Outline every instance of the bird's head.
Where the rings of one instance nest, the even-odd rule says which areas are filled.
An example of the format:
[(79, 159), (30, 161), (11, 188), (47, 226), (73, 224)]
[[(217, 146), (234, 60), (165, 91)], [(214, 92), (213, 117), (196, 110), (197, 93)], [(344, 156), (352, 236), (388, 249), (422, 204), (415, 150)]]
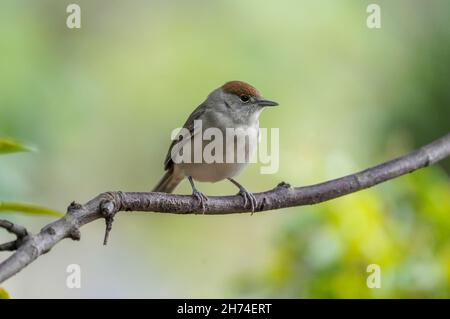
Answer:
[(229, 104), (229, 107), (236, 108), (261, 108), (271, 106), (277, 106), (278, 103), (263, 98), (258, 90), (254, 87), (247, 83), (240, 81), (231, 81), (226, 83), (221, 87), (222, 95), (224, 102)]
[(237, 122), (251, 124), (257, 122), (262, 110), (267, 107), (279, 105), (278, 103), (273, 101), (268, 100), (262, 97), (258, 90), (249, 84), (241, 81), (230, 81), (210, 93), (204, 104), (208, 108), (232, 118)]

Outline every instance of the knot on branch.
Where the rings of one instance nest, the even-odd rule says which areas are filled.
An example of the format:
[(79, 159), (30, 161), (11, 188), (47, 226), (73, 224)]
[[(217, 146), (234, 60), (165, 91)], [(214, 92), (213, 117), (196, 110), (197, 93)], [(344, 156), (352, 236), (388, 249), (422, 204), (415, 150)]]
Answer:
[(47, 226), (43, 228), (42, 231), (48, 233), (49, 235), (53, 235), (52, 236), (56, 234), (56, 230), (51, 226)]
[(288, 183), (283, 181), (279, 183), (276, 187), (276, 189), (283, 188), (289, 188), (293, 187)]
[(69, 205), (67, 209), (68, 214), (69, 213), (73, 213), (73, 212), (81, 209), (82, 207), (82, 205), (74, 201), (72, 201)]
[(81, 234), (79, 228), (74, 226), (75, 227), (72, 227), (70, 231), (69, 236), (72, 240), (79, 241), (81, 238)]

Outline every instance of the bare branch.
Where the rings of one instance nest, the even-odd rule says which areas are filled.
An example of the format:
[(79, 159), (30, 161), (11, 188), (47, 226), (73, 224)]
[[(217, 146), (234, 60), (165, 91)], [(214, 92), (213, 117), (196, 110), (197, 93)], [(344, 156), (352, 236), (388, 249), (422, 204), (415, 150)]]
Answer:
[(17, 239), (13, 241), (5, 243), (0, 245), (0, 251), (12, 251), (17, 249), (21, 244), (24, 239), (28, 236), (28, 232), (25, 227), (18, 225), (12, 223), (12, 222), (5, 220), (0, 220), (0, 228), (4, 228), (5, 229), (9, 232), (15, 235), (16, 235)]
[[(106, 244), (115, 214), (120, 211), (138, 211), (180, 214), (199, 214), (212, 215), (242, 213), (250, 213), (252, 209), (243, 207), (243, 199), (239, 196), (210, 196), (204, 211), (194, 197), (186, 195), (177, 195), (153, 192), (108, 192), (99, 195), (83, 205), (73, 202), (69, 206), (64, 217), (46, 226), (37, 234), (24, 237), (21, 244), (13, 254), (0, 264), (0, 283), (17, 273), (41, 255), (47, 252), (62, 239), (69, 238), (80, 240), (79, 227), (103, 217), (106, 221), (106, 229), (104, 244)], [(265, 192), (255, 194), (258, 204), (254, 212), (259, 212), (289, 207), (316, 204), (352, 193), (400, 176), (435, 163), (450, 156), (450, 132), (439, 139), (409, 154), (354, 174), (318, 184), (302, 187), (293, 187), (283, 182), (273, 189)]]

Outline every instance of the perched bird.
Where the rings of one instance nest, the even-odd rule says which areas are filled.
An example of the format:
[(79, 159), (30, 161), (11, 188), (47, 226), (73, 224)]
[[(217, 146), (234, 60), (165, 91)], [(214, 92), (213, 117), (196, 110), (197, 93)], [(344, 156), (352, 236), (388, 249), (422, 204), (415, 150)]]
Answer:
[[(245, 208), (249, 203), (253, 213), (257, 204), (255, 196), (249, 192), (233, 178), (248, 164), (248, 160), (255, 151), (259, 138), (259, 116), (265, 107), (278, 105), (278, 103), (265, 99), (261, 95), (253, 86), (241, 81), (230, 81), (210, 93), (205, 101), (196, 108), (188, 118), (183, 127), (188, 134), (180, 135), (178, 139), (173, 140), (164, 163), (166, 173), (152, 191), (171, 193), (186, 176), (192, 187), (193, 195), (200, 203), (203, 211), (207, 197), (195, 188), (194, 180), (204, 182), (215, 182), (227, 179), (239, 188), (239, 195), (243, 197)], [(179, 142), (178, 146), (188, 143), (194, 144), (193, 140), (209, 128), (216, 128), (220, 130), (225, 138), (227, 128), (247, 130), (251, 134), (257, 134), (256, 138), (246, 138), (244, 143), (245, 161), (237, 161), (234, 153), (232, 161), (226, 160), (219, 162), (207, 162), (203, 160), (199, 162), (192, 161), (179, 162), (173, 158), (174, 148)], [(230, 145), (230, 143), (236, 144), (236, 139), (224, 140), (223, 147), (224, 157), (229, 155), (229, 149), (237, 150), (235, 145)], [(196, 152), (202, 152), (207, 142), (202, 139), (201, 149)], [(201, 122), (201, 129), (193, 124)]]

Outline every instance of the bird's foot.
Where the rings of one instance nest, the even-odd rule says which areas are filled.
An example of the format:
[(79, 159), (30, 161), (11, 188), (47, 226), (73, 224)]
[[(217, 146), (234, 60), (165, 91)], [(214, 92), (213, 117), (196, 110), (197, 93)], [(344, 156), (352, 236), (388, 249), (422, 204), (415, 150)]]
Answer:
[(247, 207), (247, 204), (250, 204), (251, 210), (251, 214), (252, 216), (257, 206), (257, 202), (256, 198), (252, 193), (247, 191), (245, 188), (241, 187), (239, 193), (236, 195), (242, 196), (244, 200), (244, 207)]
[(205, 211), (205, 207), (206, 202), (208, 199), (208, 197), (202, 193), (197, 190), (198, 189), (193, 189), (193, 191), (192, 196), (198, 200), (201, 206), (202, 212), (204, 215)]

